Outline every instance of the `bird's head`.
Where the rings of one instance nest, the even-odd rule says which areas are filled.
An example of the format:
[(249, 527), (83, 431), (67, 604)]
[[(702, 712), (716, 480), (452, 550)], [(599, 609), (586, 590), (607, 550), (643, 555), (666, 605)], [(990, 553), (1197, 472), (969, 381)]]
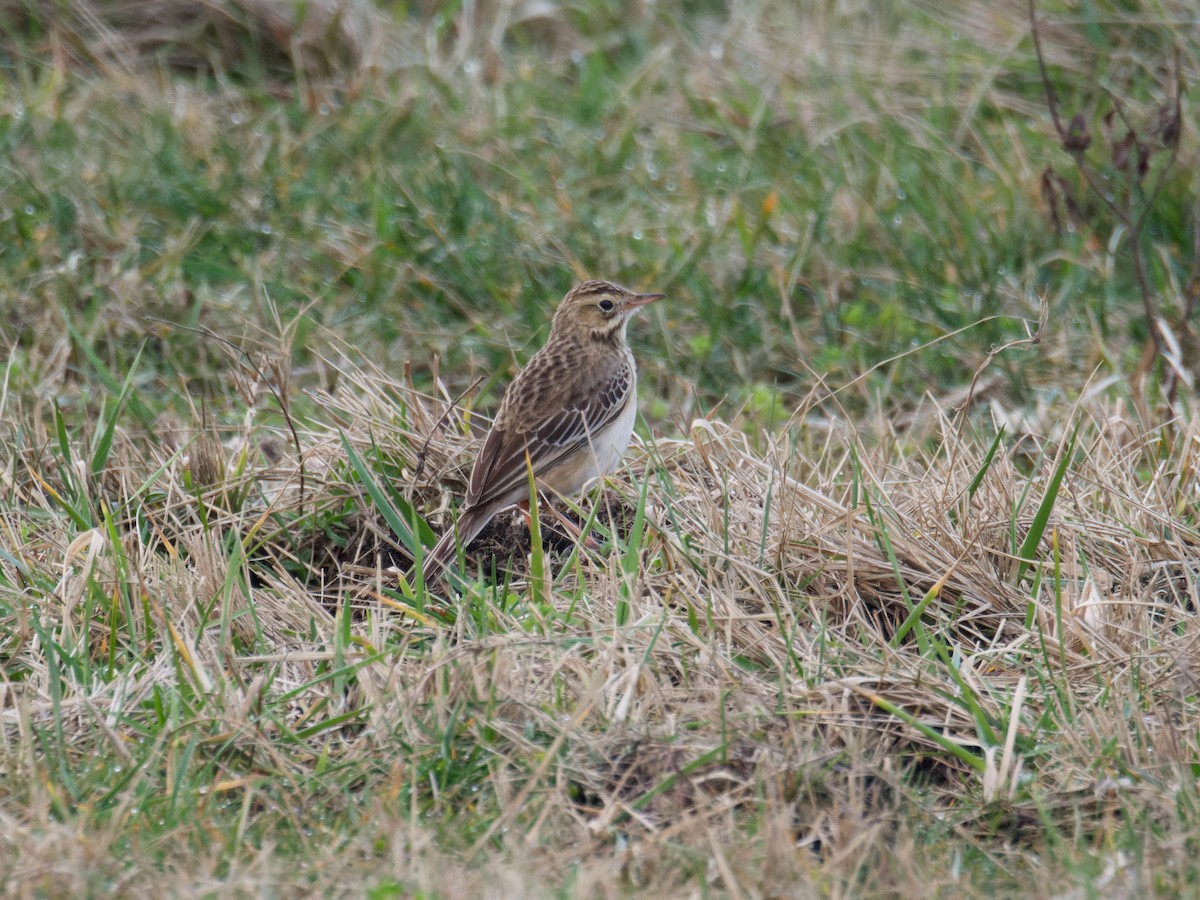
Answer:
[(660, 293), (637, 293), (610, 282), (597, 280), (580, 283), (567, 293), (554, 314), (551, 334), (566, 332), (599, 340), (623, 340), (628, 321), (637, 309), (664, 296)]

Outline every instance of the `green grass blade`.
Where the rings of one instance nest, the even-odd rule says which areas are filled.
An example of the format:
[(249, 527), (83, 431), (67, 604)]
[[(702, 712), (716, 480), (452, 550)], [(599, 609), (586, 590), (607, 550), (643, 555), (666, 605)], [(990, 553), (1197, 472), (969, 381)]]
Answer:
[(855, 685), (854, 690), (869, 699), (874, 705), (904, 722), (949, 754), (982, 775), (986, 767), (984, 756), (975, 754), (940, 732), (921, 722), (917, 718), (880, 695)]
[(114, 405), (110, 413), (106, 411), (107, 403), (101, 413), (103, 428), (99, 430), (94, 439), (90, 461), (89, 471), (94, 478), (102, 473), (107, 464), (115, 433), (117, 423), (123, 410), (131, 397), (134, 380), (145, 345), (144, 340), (136, 354), (121, 385)]
[(1033, 563), (1036, 552), (1044, 534), (1065, 475), (1073, 459), (1080, 424), (1078, 421), (1064, 450), (1049, 484), (1036, 512), (1030, 528), (1018, 552), (1021, 561), (1013, 584), (1020, 584), (1025, 574)]
[(1001, 425), (987, 452), (980, 468), (968, 486), (967, 491), (968, 499), (972, 499), (983, 481), (994, 460), (1005, 433), (1005, 425)]
[[(410, 552), (415, 557), (417, 553), (417, 539), (405, 516), (393, 504), (386, 491), (379, 485), (371, 471), (351, 444), (343, 431), (338, 432), (352, 468), (377, 509), (393, 533)], [(407, 518), (411, 518), (413, 512), (410, 507)]]
[(545, 586), (546, 558), (541, 534), (539, 501), (536, 483), (528, 450), (526, 450), (526, 467), (529, 493), (530, 519), (529, 523), (530, 539), (530, 582), (531, 602), (535, 608), (540, 608), (547, 598), (543, 596)]

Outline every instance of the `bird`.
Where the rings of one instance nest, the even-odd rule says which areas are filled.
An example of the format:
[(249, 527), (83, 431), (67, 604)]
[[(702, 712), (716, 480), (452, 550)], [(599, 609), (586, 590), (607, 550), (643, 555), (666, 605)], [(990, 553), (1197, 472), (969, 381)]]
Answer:
[(530, 468), (539, 492), (568, 496), (577, 495), (589, 481), (614, 471), (630, 441), (636, 416), (636, 364), (625, 333), (634, 312), (666, 295), (659, 293), (638, 293), (606, 280), (590, 280), (573, 286), (563, 298), (553, 315), (549, 337), (508, 386), (495, 419), (474, 462), (456, 525), (448, 528), (425, 560), (423, 574), (426, 584), (434, 584), (455, 557), (457, 544), (466, 547), (498, 513), (517, 504), (528, 508)]

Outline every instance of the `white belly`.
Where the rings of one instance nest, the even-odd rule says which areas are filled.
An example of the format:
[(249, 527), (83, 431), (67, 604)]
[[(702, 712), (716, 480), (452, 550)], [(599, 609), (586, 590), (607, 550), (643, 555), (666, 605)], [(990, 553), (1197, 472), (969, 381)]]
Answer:
[(603, 432), (592, 440), (597, 468), (597, 474), (601, 476), (608, 474), (616, 469), (631, 440), (637, 413), (636, 382), (630, 386), (631, 397), (625, 408), (617, 419)]
[(635, 382), (630, 388), (631, 393), (630, 400), (621, 413), (607, 428), (591, 437), (589, 452), (580, 453), (572, 459), (544, 473), (541, 481), (556, 492), (568, 497), (575, 497), (588, 482), (597, 477), (601, 477), (615, 470), (629, 444), (633, 432), (637, 411)]

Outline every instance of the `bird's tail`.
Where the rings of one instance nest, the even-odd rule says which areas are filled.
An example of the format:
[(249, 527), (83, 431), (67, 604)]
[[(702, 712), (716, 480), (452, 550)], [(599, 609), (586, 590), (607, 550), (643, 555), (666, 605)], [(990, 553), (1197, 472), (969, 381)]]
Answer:
[(466, 511), (460, 517), (456, 527), (452, 524), (441, 537), (431, 552), (423, 559), (423, 575), (426, 586), (435, 585), (441, 578), (448, 566), (455, 560), (459, 544), (466, 548), (487, 523), (488, 517), (479, 516), (472, 511)]

